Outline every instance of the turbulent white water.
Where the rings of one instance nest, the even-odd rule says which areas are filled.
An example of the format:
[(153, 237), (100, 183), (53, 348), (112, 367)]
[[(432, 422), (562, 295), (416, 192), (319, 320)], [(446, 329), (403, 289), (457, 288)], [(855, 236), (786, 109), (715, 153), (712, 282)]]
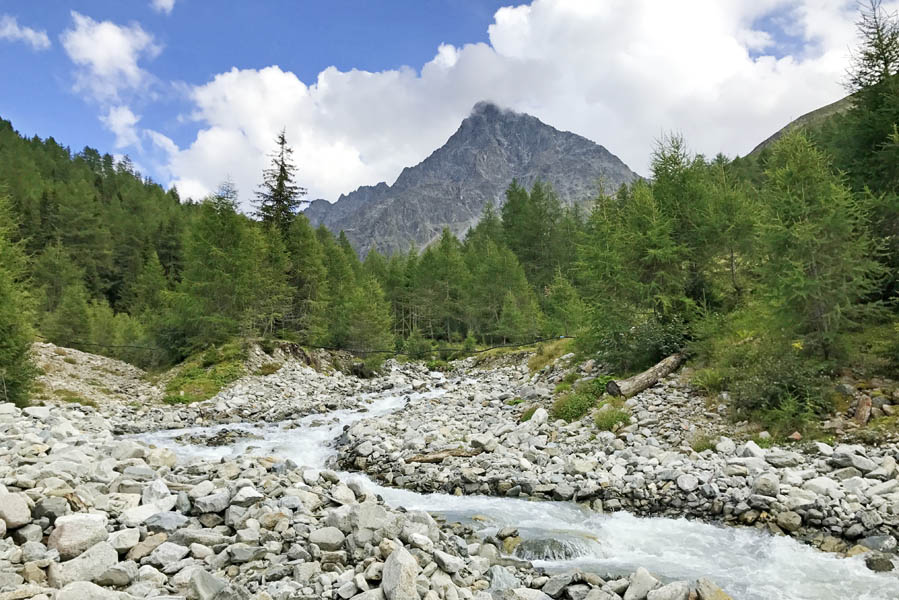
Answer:
[[(751, 529), (727, 528), (684, 519), (638, 518), (627, 513), (597, 514), (570, 503), (525, 501), (518, 499), (417, 493), (379, 486), (363, 475), (346, 473), (342, 476), (359, 480), (391, 505), (442, 514), (449, 520), (468, 522), (489, 534), (504, 526), (517, 526), (527, 546), (537, 548), (532, 555), (522, 555), (550, 571), (576, 568), (601, 574), (629, 573), (642, 566), (665, 580), (693, 580), (703, 576), (711, 578), (737, 600), (889, 600), (899, 597), (899, 579), (895, 575), (872, 573), (860, 557), (846, 559), (812, 549), (788, 537), (768, 535)], [(400, 410), (410, 398), (414, 400), (439, 395), (439, 391), (422, 394), (377, 394), (369, 397), (368, 411), (341, 411), (306, 417), (291, 423), (259, 426), (247, 424), (171, 430), (138, 436), (145, 442), (171, 447), (181, 459), (234, 457), (247, 453), (279, 456), (303, 466), (323, 469), (328, 458), (334, 455), (333, 443), (345, 426), (360, 420)], [(257, 437), (218, 448), (180, 444), (173, 439), (185, 434), (213, 433), (224, 427), (245, 431)]]

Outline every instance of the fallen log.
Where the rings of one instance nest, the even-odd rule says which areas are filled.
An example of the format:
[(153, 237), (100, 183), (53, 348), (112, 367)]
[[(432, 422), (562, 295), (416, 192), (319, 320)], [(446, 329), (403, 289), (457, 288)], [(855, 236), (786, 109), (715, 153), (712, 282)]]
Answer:
[(463, 448), (455, 448), (414, 456), (406, 460), (407, 463), (438, 463), (449, 457), (472, 457), (483, 453), (483, 448), (471, 450)]
[(685, 360), (685, 356), (681, 353), (677, 353), (664, 359), (649, 369), (628, 379), (619, 381), (611, 380), (606, 385), (606, 392), (614, 396), (623, 397), (628, 398), (652, 386), (660, 379), (668, 375), (677, 369)]

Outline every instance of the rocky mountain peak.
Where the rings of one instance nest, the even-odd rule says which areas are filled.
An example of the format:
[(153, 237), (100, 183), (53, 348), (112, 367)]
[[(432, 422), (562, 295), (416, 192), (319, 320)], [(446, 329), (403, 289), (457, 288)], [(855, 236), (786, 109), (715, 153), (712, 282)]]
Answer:
[(417, 165), (405, 168), (393, 185), (364, 186), (341, 197), (333, 205), (323, 201), (314, 201), (305, 212), (314, 225), (323, 224), (335, 232), (343, 230), (362, 255), (373, 247), (383, 252), (406, 251), (412, 243), (420, 247), (427, 245), (447, 226), (460, 236), (478, 221), (487, 203), (502, 204), (505, 190), (514, 178), (527, 187), (539, 179), (551, 184), (563, 202), (570, 204), (587, 202), (596, 196), (601, 182), (609, 190), (638, 177), (623, 162), (603, 147), (579, 135), (558, 130), (530, 115), (503, 108), (489, 101), (477, 102), (446, 143)]

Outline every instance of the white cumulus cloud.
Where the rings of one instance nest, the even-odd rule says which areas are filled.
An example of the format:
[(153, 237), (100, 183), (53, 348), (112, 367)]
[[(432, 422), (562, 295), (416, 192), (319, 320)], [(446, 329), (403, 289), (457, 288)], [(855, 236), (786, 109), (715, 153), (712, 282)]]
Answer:
[[(433, 60), (420, 66), (373, 72), (327, 68), (309, 83), (278, 67), (230, 70), (190, 89), (191, 117), (200, 124), (196, 139), (183, 149), (166, 144), (166, 171), (184, 196), (202, 197), (230, 175), (245, 201), (252, 197), (278, 132), (284, 126), (299, 167), (299, 183), (309, 188), (311, 198), (333, 199), (362, 185), (394, 180), (404, 166), (414, 165), (446, 141), (476, 102), (485, 99), (532, 114), (561, 129), (574, 131), (606, 146), (632, 167), (645, 175), (653, 142), (666, 132), (682, 132), (693, 149), (708, 154), (742, 154), (793, 118), (844, 95), (841, 84), (854, 38), (855, 3), (850, 0), (693, 0), (682, 2), (647, 0), (534, 0), (532, 4), (498, 9), (488, 30), (490, 43), (438, 46)], [(785, 54), (781, 44), (788, 36), (796, 48)]]
[(106, 127), (110, 131), (115, 135), (115, 148), (121, 148), (128, 146), (139, 146), (139, 135), (136, 126), (141, 117), (134, 114), (129, 107), (122, 105), (109, 108), (107, 114), (100, 116), (100, 120)]
[(151, 4), (152, 8), (158, 12), (166, 14), (171, 14), (173, 10), (175, 4), (175, 0), (152, 0)]
[(34, 50), (45, 50), (51, 48), (51, 42), (45, 30), (39, 31), (26, 26), (19, 25), (16, 18), (8, 15), (0, 15), (0, 39), (11, 41), (21, 41), (26, 43), (31, 46)]
[(73, 25), (61, 35), (61, 42), (67, 54), (77, 67), (75, 89), (100, 102), (118, 102), (123, 91), (134, 91), (146, 87), (152, 78), (138, 63), (143, 58), (153, 59), (162, 50), (155, 42), (153, 36), (136, 23), (126, 26), (119, 25), (109, 21), (99, 22), (72, 10)]

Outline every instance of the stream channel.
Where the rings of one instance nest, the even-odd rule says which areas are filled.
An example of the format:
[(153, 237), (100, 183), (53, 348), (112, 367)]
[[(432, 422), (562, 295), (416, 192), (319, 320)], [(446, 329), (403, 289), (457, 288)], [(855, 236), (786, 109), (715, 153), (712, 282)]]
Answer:
[[(532, 501), (509, 498), (423, 494), (378, 485), (362, 474), (342, 472), (338, 474), (346, 480), (357, 479), (393, 507), (427, 511), (451, 521), (468, 523), (487, 536), (506, 526), (517, 527), (524, 541), (517, 551), (519, 556), (550, 572), (578, 569), (603, 575), (631, 573), (641, 566), (665, 581), (686, 580), (709, 577), (736, 600), (884, 600), (899, 598), (899, 580), (894, 574), (878, 574), (867, 569), (861, 557), (843, 558), (814, 549), (785, 536), (774, 536), (754, 529), (727, 527), (685, 519), (639, 518), (624, 512), (600, 514), (568, 502)], [(364, 409), (335, 411), (280, 423), (234, 424), (159, 431), (133, 436), (145, 442), (173, 449), (181, 460), (236, 458), (243, 454), (278, 456), (308, 468), (325, 469), (336, 453), (334, 444), (347, 424), (404, 409), (405, 404), (439, 396), (442, 390), (414, 394), (409, 388), (359, 396)], [(213, 434), (224, 428), (248, 434), (229, 445), (213, 447), (179, 442), (176, 438)]]

